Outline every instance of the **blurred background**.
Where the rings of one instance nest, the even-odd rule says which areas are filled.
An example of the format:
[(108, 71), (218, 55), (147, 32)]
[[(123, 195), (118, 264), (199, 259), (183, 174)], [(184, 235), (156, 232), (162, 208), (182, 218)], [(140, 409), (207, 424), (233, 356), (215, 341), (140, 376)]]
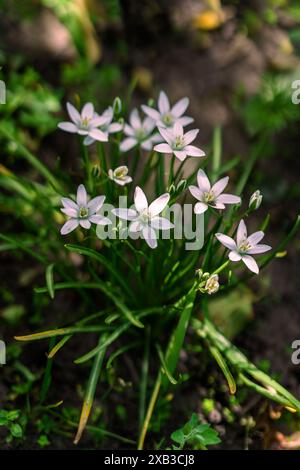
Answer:
[[(157, 97), (160, 90), (164, 90), (173, 102), (187, 95), (190, 99), (189, 115), (194, 117), (201, 147), (209, 148), (214, 132), (220, 128), (223, 143), (222, 161), (236, 161), (229, 170), (232, 179), (254, 151), (259, 153), (259, 158), (244, 195), (245, 200), (258, 188), (263, 194), (263, 206), (251, 219), (250, 227), (257, 228), (269, 211), (272, 215), (266, 242), (274, 246), (286, 232), (298, 213), (300, 188), (299, 183), (300, 106), (292, 103), (292, 82), (300, 77), (300, 6), (298, 1), (286, 0), (98, 0), (0, 0), (0, 76), (7, 88), (6, 105), (0, 105), (0, 120), (14, 132), (28, 148), (53, 169), (60, 163), (63, 169), (77, 177), (79, 173), (76, 142), (57, 129), (57, 123), (66, 115), (64, 103), (70, 101), (78, 106), (90, 99), (100, 112), (111, 104), (114, 96), (121, 96), (130, 108)], [(300, 337), (300, 322), (299, 239), (295, 239), (259, 280), (221, 304), (216, 302), (213, 308), (214, 320), (237, 345), (248, 351), (250, 358), (270, 372), (277, 373), (282, 383), (300, 398), (300, 366), (293, 365), (290, 359), (292, 342)], [(21, 260), (22, 270), (4, 249), (0, 251), (0, 337), (11, 338), (21, 321), (26, 323), (29, 305), (33, 306), (30, 289), (37, 274), (28, 261)], [(18, 365), (13, 371), (1, 368), (0, 403), (14, 399), (23, 391), (11, 389), (12, 382), (24, 383), (24, 365), (19, 358), (18, 346), (12, 344), (10, 353)], [(253, 447), (285, 447), (284, 436), (276, 434), (270, 409), (261, 411), (261, 429)], [(212, 416), (213, 423), (224, 428), (223, 448), (242, 448), (243, 442), (240, 424), (231, 422), (219, 411)], [(12, 166), (19, 174), (31, 172), (23, 162), (15, 158), (16, 149), (12, 143), (0, 137), (0, 174)], [(211, 399), (208, 390), (203, 391), (196, 378), (190, 400), (199, 408), (199, 397)], [(0, 200), (0, 210), (4, 213), (3, 230), (18, 231), (18, 226)], [(67, 395), (72, 393), (75, 372), (71, 367), (60, 383)], [(29, 320), (30, 325), (38, 324), (43, 314), (41, 306)], [(38, 369), (41, 346), (34, 344), (37, 361), (32, 369)], [(299, 422), (295, 419), (288, 429), (290, 433), (299, 429)], [(250, 410), (258, 404), (255, 397), (246, 403)], [(62, 438), (54, 446), (64, 448), (68, 445)], [(179, 398), (175, 405), (180, 413), (183, 405)], [(22, 361), (32, 363), (29, 352)], [(226, 432), (230, 422), (231, 431)]]

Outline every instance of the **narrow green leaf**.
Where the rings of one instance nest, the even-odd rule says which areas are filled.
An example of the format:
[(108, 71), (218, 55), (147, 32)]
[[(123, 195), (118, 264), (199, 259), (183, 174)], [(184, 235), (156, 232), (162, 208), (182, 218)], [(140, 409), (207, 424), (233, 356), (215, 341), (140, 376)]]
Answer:
[[(99, 378), (105, 353), (105, 349), (101, 349), (97, 354), (94, 360), (92, 369), (91, 370), (85, 395), (82, 408), (78, 429), (74, 441), (75, 444), (78, 444), (87, 423), (91, 410), (97, 385)], [(104, 342), (106, 338), (104, 334), (99, 340), (99, 344)]]
[(158, 344), (156, 347), (160, 361), (161, 361), (162, 368), (161, 369), (164, 374), (166, 374), (167, 377), (172, 384), (175, 385), (177, 384), (177, 380), (173, 377), (169, 370), (164, 357), (161, 349)]
[(223, 373), (228, 383), (230, 393), (235, 395), (236, 391), (236, 384), (234, 379), (224, 358), (217, 348), (215, 347), (210, 346), (209, 349)]
[(52, 299), (54, 299), (54, 286), (53, 273), (54, 265), (53, 263), (46, 267), (46, 283), (51, 300)]
[[(165, 361), (168, 372), (172, 375), (176, 368), (179, 357), (180, 352), (182, 347), (193, 308), (196, 294), (194, 286), (185, 297), (184, 301), (181, 302), (184, 303), (184, 307), (181, 313), (177, 326), (174, 331), (170, 338), (165, 356)], [(162, 382), (163, 386), (167, 386), (168, 380), (166, 376), (162, 377)]]

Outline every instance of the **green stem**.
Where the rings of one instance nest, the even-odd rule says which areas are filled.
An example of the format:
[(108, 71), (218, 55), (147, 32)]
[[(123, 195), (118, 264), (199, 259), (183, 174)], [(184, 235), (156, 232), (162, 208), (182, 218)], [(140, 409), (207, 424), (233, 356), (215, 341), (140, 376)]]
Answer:
[(139, 429), (142, 429), (143, 422), (145, 415), (146, 398), (147, 392), (147, 387), (149, 367), (149, 361), (150, 339), (150, 327), (147, 327), (146, 329), (144, 354), (142, 366), (142, 373), (140, 389), (139, 412)]
[(154, 409), (157, 400), (161, 386), (161, 372), (159, 372), (157, 377), (153, 391), (150, 400), (146, 415), (138, 441), (138, 450), (143, 450), (144, 444), (145, 439), (149, 425)]
[(169, 189), (171, 184), (174, 180), (174, 169), (175, 159), (175, 155), (173, 154), (171, 158), (169, 174), (168, 185), (168, 187)]
[(164, 155), (158, 154), (160, 155), (157, 155), (158, 160), (157, 173), (157, 186), (156, 191), (157, 189), (157, 195), (160, 195), (164, 193), (164, 188), (165, 184), (164, 177)]
[(91, 193), (93, 193), (93, 178), (92, 174), (91, 167), (88, 150), (87, 146), (86, 146), (82, 143), (81, 142), (82, 149), (82, 153), (83, 163), (85, 170), (86, 174), (88, 191)]

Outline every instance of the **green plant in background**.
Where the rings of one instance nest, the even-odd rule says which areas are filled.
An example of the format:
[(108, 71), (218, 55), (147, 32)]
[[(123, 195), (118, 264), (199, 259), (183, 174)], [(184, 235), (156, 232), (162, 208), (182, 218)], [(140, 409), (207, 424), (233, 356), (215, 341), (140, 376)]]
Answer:
[(2, 409), (0, 412), (0, 427), (2, 426), (7, 429), (8, 433), (6, 437), (6, 442), (9, 443), (14, 439), (21, 439), (23, 436), (23, 429), (26, 424), (26, 420), (25, 416), (22, 416), (20, 410), (15, 410), (7, 411)]
[[(15, 174), (7, 167), (1, 172), (0, 183), (2, 188), (1, 207), (19, 222), (18, 235), (8, 232), (0, 235), (2, 251), (11, 250), (18, 256), (20, 252), (33, 258), (45, 270), (45, 287), (35, 288), (35, 294), (49, 303), (62, 291), (72, 289), (79, 304), (74, 321), (68, 323), (61, 317), (59, 323), (53, 313), (53, 329), (18, 337), (18, 341), (50, 340), (48, 357), (39, 396), (41, 407), (46, 401), (52, 378), (52, 369), (56, 354), (77, 335), (97, 334), (99, 338), (94, 347), (79, 357), (74, 357), (75, 363), (90, 370), (75, 442), (79, 441), (88, 423), (99, 379), (108, 393), (115, 366), (125, 353), (131, 351), (139, 357), (138, 419), (134, 441), (142, 448), (156, 408), (164, 401), (170, 390), (179, 387), (184, 378), (177, 373), (180, 352), (184, 345), (187, 329), (191, 330), (194, 339), (202, 342), (223, 372), (231, 394), (236, 393), (236, 380), (290, 410), (300, 411), (300, 402), (270, 376), (257, 368), (215, 327), (210, 315), (211, 296), (222, 299), (224, 295), (237, 289), (259, 269), (252, 255), (261, 254), (260, 270), (264, 268), (286, 245), (297, 232), (300, 222), (298, 218), (284, 240), (268, 254), (262, 254), (271, 248), (259, 243), (268, 225), (269, 217), (262, 223), (260, 230), (248, 237), (244, 221), (257, 206), (241, 206), (241, 196), (259, 154), (255, 154), (241, 172), (234, 194), (223, 194), (229, 178), (223, 175), (238, 164), (236, 158), (222, 165), (221, 132), (217, 129), (207, 158), (193, 142), (198, 130), (183, 131), (182, 125), (187, 126), (192, 120), (183, 115), (189, 103), (186, 97), (171, 108), (166, 94), (160, 93), (157, 109), (145, 105), (145, 118), (141, 119), (137, 110), (132, 111), (127, 125), (118, 99), (101, 114), (96, 113), (93, 104), (87, 103), (80, 111), (68, 104), (69, 120), (59, 124), (61, 129), (80, 136), (82, 174), (78, 186), (70, 175), (58, 168), (51, 170), (25, 146), (4, 122), (0, 127), (2, 138), (7, 144), (15, 146), (18, 156), (28, 164), (43, 181)], [(168, 205), (184, 204), (188, 187), (193, 197), (191, 217), (194, 222), (205, 219), (203, 243), (193, 250), (186, 250), (184, 237), (159, 237), (158, 233), (176, 228), (176, 218), (166, 219)], [(196, 422), (193, 416), (191, 422), (174, 436), (180, 447), (195, 440), (203, 446), (216, 444), (218, 440), (213, 430)], [(119, 196), (129, 197), (129, 207), (119, 207)], [(239, 268), (239, 261), (243, 261), (250, 270), (246, 275)], [(39, 445), (49, 445), (42, 428)], [(150, 365), (156, 367), (156, 379), (149, 373)], [(127, 219), (131, 230), (137, 240), (128, 237)], [(61, 233), (68, 237), (65, 245), (57, 224), (62, 226)], [(151, 195), (152, 204), (148, 204), (145, 192)], [(74, 265), (74, 254), (80, 262)], [(103, 236), (108, 229), (111, 237)], [(109, 430), (102, 430), (113, 437)]]
[(207, 446), (219, 444), (221, 441), (218, 436), (218, 433), (208, 424), (200, 424), (197, 416), (194, 412), (189, 421), (182, 427), (171, 434), (171, 439), (178, 445), (173, 445), (173, 450), (182, 450), (187, 446), (191, 446), (195, 450), (202, 449), (206, 450)]

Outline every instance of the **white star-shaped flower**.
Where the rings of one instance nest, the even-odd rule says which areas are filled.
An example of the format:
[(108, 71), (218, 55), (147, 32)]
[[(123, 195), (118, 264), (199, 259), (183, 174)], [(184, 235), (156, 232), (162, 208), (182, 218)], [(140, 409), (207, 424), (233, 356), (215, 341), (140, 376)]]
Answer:
[(162, 90), (159, 95), (158, 104), (158, 110), (157, 110), (146, 105), (142, 105), (142, 110), (155, 122), (158, 127), (173, 127), (175, 122), (179, 122), (183, 126), (187, 126), (195, 120), (193, 118), (183, 115), (187, 108), (189, 104), (189, 99), (186, 97), (180, 100), (171, 108), (169, 100), (166, 94)]
[(205, 172), (201, 168), (197, 174), (197, 180), (198, 186), (191, 186), (188, 188), (191, 193), (199, 202), (195, 204), (194, 211), (197, 215), (203, 213), (207, 210), (209, 206), (215, 209), (225, 209), (225, 204), (237, 204), (241, 202), (241, 197), (230, 194), (226, 194), (222, 193), (229, 181), (229, 177), (227, 176), (221, 179), (211, 186), (210, 182)]
[(58, 124), (59, 128), (67, 132), (76, 133), (80, 135), (85, 136), (84, 144), (89, 146), (88, 141), (89, 138), (95, 140), (104, 142), (108, 141), (107, 133), (105, 133), (101, 130), (98, 127), (106, 123), (107, 119), (107, 116), (101, 116), (97, 115), (94, 111), (94, 107), (92, 103), (86, 103), (83, 107), (80, 114), (75, 107), (71, 104), (67, 102), (67, 109), (72, 122), (62, 122)]
[(88, 201), (88, 197), (84, 184), (78, 185), (76, 202), (69, 198), (62, 198), (62, 203), (64, 207), (60, 210), (65, 214), (71, 218), (65, 223), (61, 229), (61, 234), (64, 235), (68, 234), (77, 228), (79, 225), (85, 229), (89, 229), (92, 223), (103, 225), (112, 224), (109, 219), (98, 214), (97, 213), (103, 205), (106, 196), (98, 196)]
[(170, 198), (170, 194), (166, 193), (157, 198), (149, 206), (146, 196), (140, 187), (136, 187), (134, 195), (134, 203), (135, 209), (118, 208), (113, 210), (112, 212), (121, 219), (131, 221), (128, 229), (132, 232), (142, 233), (143, 236), (150, 248), (157, 248), (157, 238), (155, 230), (167, 230), (172, 228), (175, 226), (166, 218), (158, 216), (164, 210), (168, 203)]
[[(103, 118), (103, 124), (100, 125), (99, 128), (107, 137), (107, 141), (110, 133), (111, 134), (119, 132), (123, 129), (123, 124), (122, 124), (118, 122), (112, 122), (114, 116), (113, 109), (111, 106), (105, 110), (101, 115), (96, 114), (95, 112), (95, 117)], [(94, 143), (95, 139), (89, 136), (87, 136), (84, 141), (85, 145), (89, 145), (93, 143)]]
[(179, 122), (176, 122), (172, 129), (160, 128), (159, 127), (159, 131), (164, 139), (165, 139), (166, 143), (162, 143), (155, 146), (154, 150), (161, 153), (173, 153), (181, 161), (185, 160), (187, 156), (201, 157), (205, 156), (205, 152), (193, 145), (189, 144), (194, 141), (200, 129), (191, 130), (184, 134), (183, 127)]
[(131, 113), (129, 119), (130, 125), (125, 123), (124, 129), (124, 133), (128, 136), (120, 143), (120, 149), (122, 152), (126, 152), (131, 149), (137, 145), (140, 145), (143, 149), (148, 151), (152, 150), (154, 144), (161, 141), (162, 139), (158, 133), (152, 134), (152, 132), (155, 127), (155, 122), (151, 118), (147, 117), (142, 121), (136, 108)]
[(251, 255), (264, 253), (272, 249), (271, 246), (263, 244), (258, 244), (264, 236), (264, 231), (258, 231), (247, 237), (247, 229), (244, 220), (241, 220), (238, 227), (236, 241), (230, 237), (224, 234), (218, 233), (215, 234), (216, 238), (226, 247), (230, 250), (229, 257), (230, 261), (237, 262), (242, 260), (249, 270), (257, 274), (259, 273), (259, 268), (255, 260)]

